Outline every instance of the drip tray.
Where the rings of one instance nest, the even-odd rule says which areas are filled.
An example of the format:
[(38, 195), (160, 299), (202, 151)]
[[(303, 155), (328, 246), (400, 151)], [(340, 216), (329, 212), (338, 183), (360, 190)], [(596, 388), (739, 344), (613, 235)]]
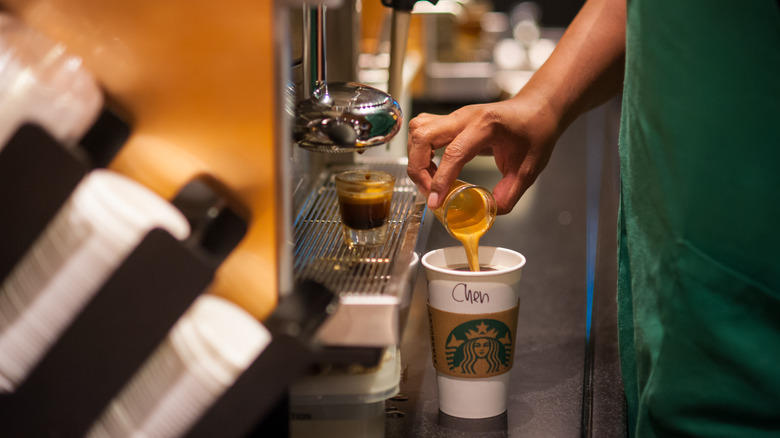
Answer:
[[(373, 162), (368, 163), (333, 166), (323, 173), (303, 205), (294, 225), (294, 258), (293, 273), (295, 281), (311, 280), (318, 281), (340, 297), (340, 306), (320, 330), (319, 338), (326, 346), (386, 346), (400, 344), (400, 314), (410, 303), (413, 283), (416, 277), (419, 257), (415, 250), (421, 234), (426, 202), (407, 175), (405, 162)], [(388, 238), (384, 246), (366, 248), (349, 246), (344, 243), (333, 175), (344, 170), (370, 169), (388, 172), (396, 177), (388, 228)]]

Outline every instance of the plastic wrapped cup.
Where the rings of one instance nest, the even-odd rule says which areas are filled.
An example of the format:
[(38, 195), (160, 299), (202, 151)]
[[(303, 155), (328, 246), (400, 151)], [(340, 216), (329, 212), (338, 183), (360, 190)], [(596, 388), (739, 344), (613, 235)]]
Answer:
[(431, 335), (433, 364), (437, 374), (439, 408), (443, 413), (456, 417), (473, 419), (497, 416), (506, 411), (510, 372), (513, 362), (519, 304), (519, 283), (522, 269), (526, 261), (522, 254), (508, 249), (480, 246), (478, 256), (481, 268), (479, 272), (469, 271), (465, 252), (461, 246), (433, 250), (422, 257), (428, 281), (428, 306)]
[(95, 121), (103, 104), (103, 94), (95, 78), (83, 65), (81, 58), (69, 53), (64, 46), (52, 40), (8, 14), (0, 13), (0, 150), (24, 122), (32, 122), (42, 126), (55, 138), (67, 146), (73, 145), (85, 134)]

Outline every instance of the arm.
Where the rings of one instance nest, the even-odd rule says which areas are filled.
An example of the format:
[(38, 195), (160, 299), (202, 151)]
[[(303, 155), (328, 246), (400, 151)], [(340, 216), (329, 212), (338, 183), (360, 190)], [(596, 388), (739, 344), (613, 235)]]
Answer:
[[(568, 28), (553, 54), (516, 96), (501, 102), (463, 107), (446, 116), (421, 114), (409, 122), (408, 161), (408, 175), (428, 197), (428, 206), (435, 209), (441, 202), (441, 198), (466, 163), (479, 154), (492, 153), (503, 177), (493, 190), (500, 214), (508, 213), (545, 167), (558, 138), (580, 114), (602, 103), (621, 89), (624, 65), (626, 0), (588, 0)], [(446, 148), (438, 168), (432, 161), (434, 149)]]

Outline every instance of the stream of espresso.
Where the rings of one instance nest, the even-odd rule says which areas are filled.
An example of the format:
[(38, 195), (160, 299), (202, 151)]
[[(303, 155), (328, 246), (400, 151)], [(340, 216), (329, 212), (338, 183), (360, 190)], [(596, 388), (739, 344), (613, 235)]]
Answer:
[[(465, 190), (456, 194), (449, 202), (447, 213), (446, 224), (451, 235), (462, 243), (466, 252), (471, 271), (479, 271), (478, 248), (480, 239), (488, 230), (492, 224), (492, 219), (489, 215), (489, 211), (486, 207), (486, 201), (481, 193), (473, 190)], [(444, 224), (443, 209), (439, 208), (434, 212), (437, 218)]]

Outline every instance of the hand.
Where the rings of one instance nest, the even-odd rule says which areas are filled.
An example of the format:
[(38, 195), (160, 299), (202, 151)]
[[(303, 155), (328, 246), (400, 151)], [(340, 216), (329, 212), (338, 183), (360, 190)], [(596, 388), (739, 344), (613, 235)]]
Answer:
[[(511, 211), (522, 195), (533, 183), (549, 161), (553, 148), (559, 136), (560, 117), (554, 114), (543, 99), (535, 99), (521, 94), (511, 99), (495, 103), (465, 106), (446, 116), (441, 116), (423, 113), (411, 120), (409, 124), (408, 153), (408, 174), (428, 198), (428, 206), (433, 209), (439, 207), (449, 187), (467, 162), (480, 154), (492, 154), (503, 177), (493, 190), (499, 214), (505, 214)], [(438, 169), (433, 160), (434, 150), (446, 147)]]

